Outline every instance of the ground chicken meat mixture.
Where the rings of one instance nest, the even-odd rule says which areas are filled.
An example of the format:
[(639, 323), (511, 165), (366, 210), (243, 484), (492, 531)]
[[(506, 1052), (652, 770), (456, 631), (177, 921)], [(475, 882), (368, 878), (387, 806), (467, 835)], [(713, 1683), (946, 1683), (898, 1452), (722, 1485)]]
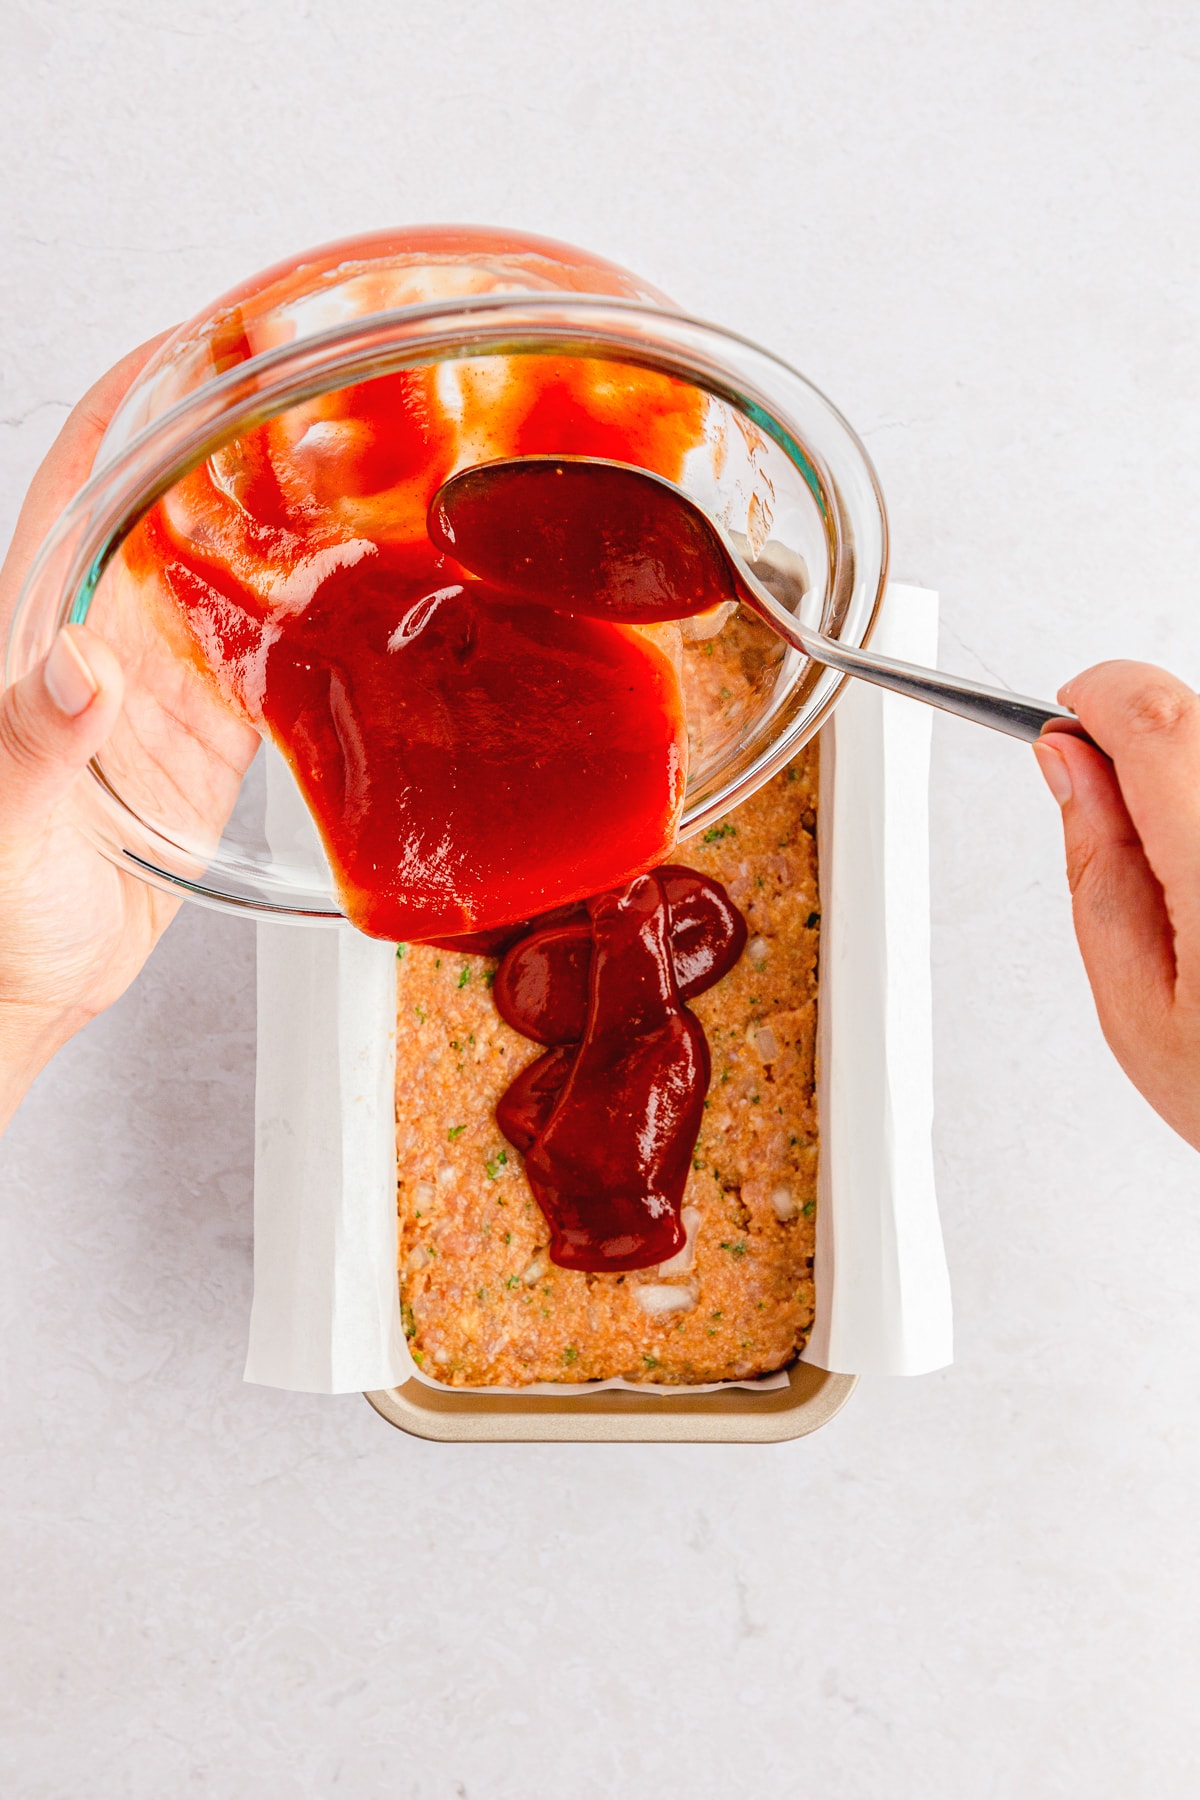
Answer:
[(814, 744), (756, 796), (672, 856), (723, 882), (747, 919), (750, 936), (743, 958), (722, 981), (690, 1003), (706, 1029), (712, 1053), (712, 1080), (684, 1200), (690, 1247), (670, 1265), (619, 1275), (567, 1271), (548, 1261), (548, 1230), (523, 1174), (522, 1157), (502, 1138), (494, 1118), (495, 1102), (516, 1074), (542, 1050), (501, 1021), (490, 999), (496, 961), (415, 945), (400, 948), (398, 967), (397, 1110), (402, 1315), (411, 1350), (423, 1371), (451, 1386), (504, 1386), (607, 1378), (686, 1384), (750, 1377), (785, 1367), (804, 1344), (812, 1322), (817, 1149), (814, 1055), (819, 918), (816, 846), (817, 751)]

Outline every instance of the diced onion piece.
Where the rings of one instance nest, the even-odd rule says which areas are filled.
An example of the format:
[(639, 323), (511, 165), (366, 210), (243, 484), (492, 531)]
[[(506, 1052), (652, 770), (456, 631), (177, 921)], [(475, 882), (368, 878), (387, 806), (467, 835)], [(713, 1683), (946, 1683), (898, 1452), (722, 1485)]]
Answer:
[(634, 1294), (636, 1302), (648, 1315), (656, 1317), (694, 1309), (697, 1295), (688, 1287), (663, 1284), (646, 1284), (635, 1287)]
[(681, 1218), (686, 1234), (685, 1244), (674, 1256), (659, 1265), (658, 1272), (660, 1278), (690, 1273), (694, 1263), (696, 1237), (701, 1215), (698, 1208), (689, 1206), (682, 1209)]
[(539, 1250), (521, 1273), (521, 1279), (524, 1284), (531, 1286), (536, 1284), (547, 1272), (549, 1265), (547, 1254), (544, 1250)]
[(450, 1353), (445, 1347), (440, 1347), (433, 1351), (433, 1361), (439, 1365), (444, 1365), (450, 1362)]
[(452, 1184), (456, 1177), (456, 1172), (453, 1166), (444, 1162), (437, 1170), (437, 1181), (439, 1186), (447, 1186)]
[(737, 609), (738, 601), (725, 601), (678, 621), (683, 641), (701, 641), (710, 639), (718, 635), (730, 617)]
[(752, 962), (759, 963), (765, 962), (769, 949), (768, 941), (763, 936), (756, 936), (750, 940), (746, 947), (746, 953)]
[(779, 1185), (771, 1192), (771, 1204), (777, 1218), (782, 1222), (790, 1221), (797, 1215), (798, 1209), (797, 1203), (791, 1189), (786, 1185)]
[(773, 1031), (769, 1025), (752, 1026), (746, 1035), (764, 1063), (773, 1062), (780, 1055), (780, 1047)]
[(434, 1259), (429, 1251), (424, 1245), (418, 1245), (410, 1253), (406, 1261), (406, 1270), (409, 1274), (418, 1272), (429, 1264)]
[(426, 1180), (416, 1183), (414, 1190), (414, 1199), (418, 1206), (431, 1206), (436, 1196), (436, 1191), (434, 1185)]

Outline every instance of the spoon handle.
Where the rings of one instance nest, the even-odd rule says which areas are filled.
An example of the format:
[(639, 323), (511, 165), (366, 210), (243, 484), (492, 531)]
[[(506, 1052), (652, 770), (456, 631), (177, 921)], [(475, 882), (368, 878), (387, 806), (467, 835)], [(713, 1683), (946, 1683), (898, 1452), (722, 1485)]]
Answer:
[(1066, 731), (1089, 742), (1093, 742), (1075, 714), (1066, 708), (979, 683), (966, 678), (846, 646), (804, 626), (744, 566), (740, 570), (750, 603), (784, 639), (812, 660), (1030, 743), (1045, 731)]
[(808, 654), (823, 663), (893, 691), (1030, 743), (1038, 739), (1044, 730), (1065, 731), (1091, 741), (1075, 714), (1058, 705), (978, 683), (960, 676), (845, 647), (815, 633), (805, 633), (809, 640)]

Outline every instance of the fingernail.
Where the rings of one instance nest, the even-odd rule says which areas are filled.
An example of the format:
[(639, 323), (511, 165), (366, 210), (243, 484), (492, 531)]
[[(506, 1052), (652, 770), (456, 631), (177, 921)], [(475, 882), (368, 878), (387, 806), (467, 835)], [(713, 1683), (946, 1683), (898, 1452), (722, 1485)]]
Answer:
[(1060, 807), (1065, 805), (1072, 797), (1072, 784), (1068, 765), (1059, 751), (1043, 741), (1034, 743), (1034, 754), (1047, 785)]
[(58, 632), (44, 666), (44, 684), (53, 704), (66, 717), (75, 718), (85, 711), (99, 691), (99, 685), (82, 653), (64, 627)]

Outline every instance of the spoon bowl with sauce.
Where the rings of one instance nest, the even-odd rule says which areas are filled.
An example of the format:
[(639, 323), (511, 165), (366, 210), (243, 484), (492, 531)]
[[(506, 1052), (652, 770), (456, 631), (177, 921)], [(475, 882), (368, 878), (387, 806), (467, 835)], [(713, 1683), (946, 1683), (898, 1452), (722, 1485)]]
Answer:
[(723, 526), (675, 482), (632, 464), (592, 457), (534, 455), (493, 460), (461, 470), (442, 483), (430, 505), (427, 522), (430, 539), (472, 574), (502, 592), (518, 592), (553, 609), (633, 625), (691, 618), (724, 602), (739, 601), (790, 646), (817, 663), (1031, 743), (1051, 729), (1088, 738), (1074, 713), (1063, 707), (837, 642), (803, 623), (757, 577)]

